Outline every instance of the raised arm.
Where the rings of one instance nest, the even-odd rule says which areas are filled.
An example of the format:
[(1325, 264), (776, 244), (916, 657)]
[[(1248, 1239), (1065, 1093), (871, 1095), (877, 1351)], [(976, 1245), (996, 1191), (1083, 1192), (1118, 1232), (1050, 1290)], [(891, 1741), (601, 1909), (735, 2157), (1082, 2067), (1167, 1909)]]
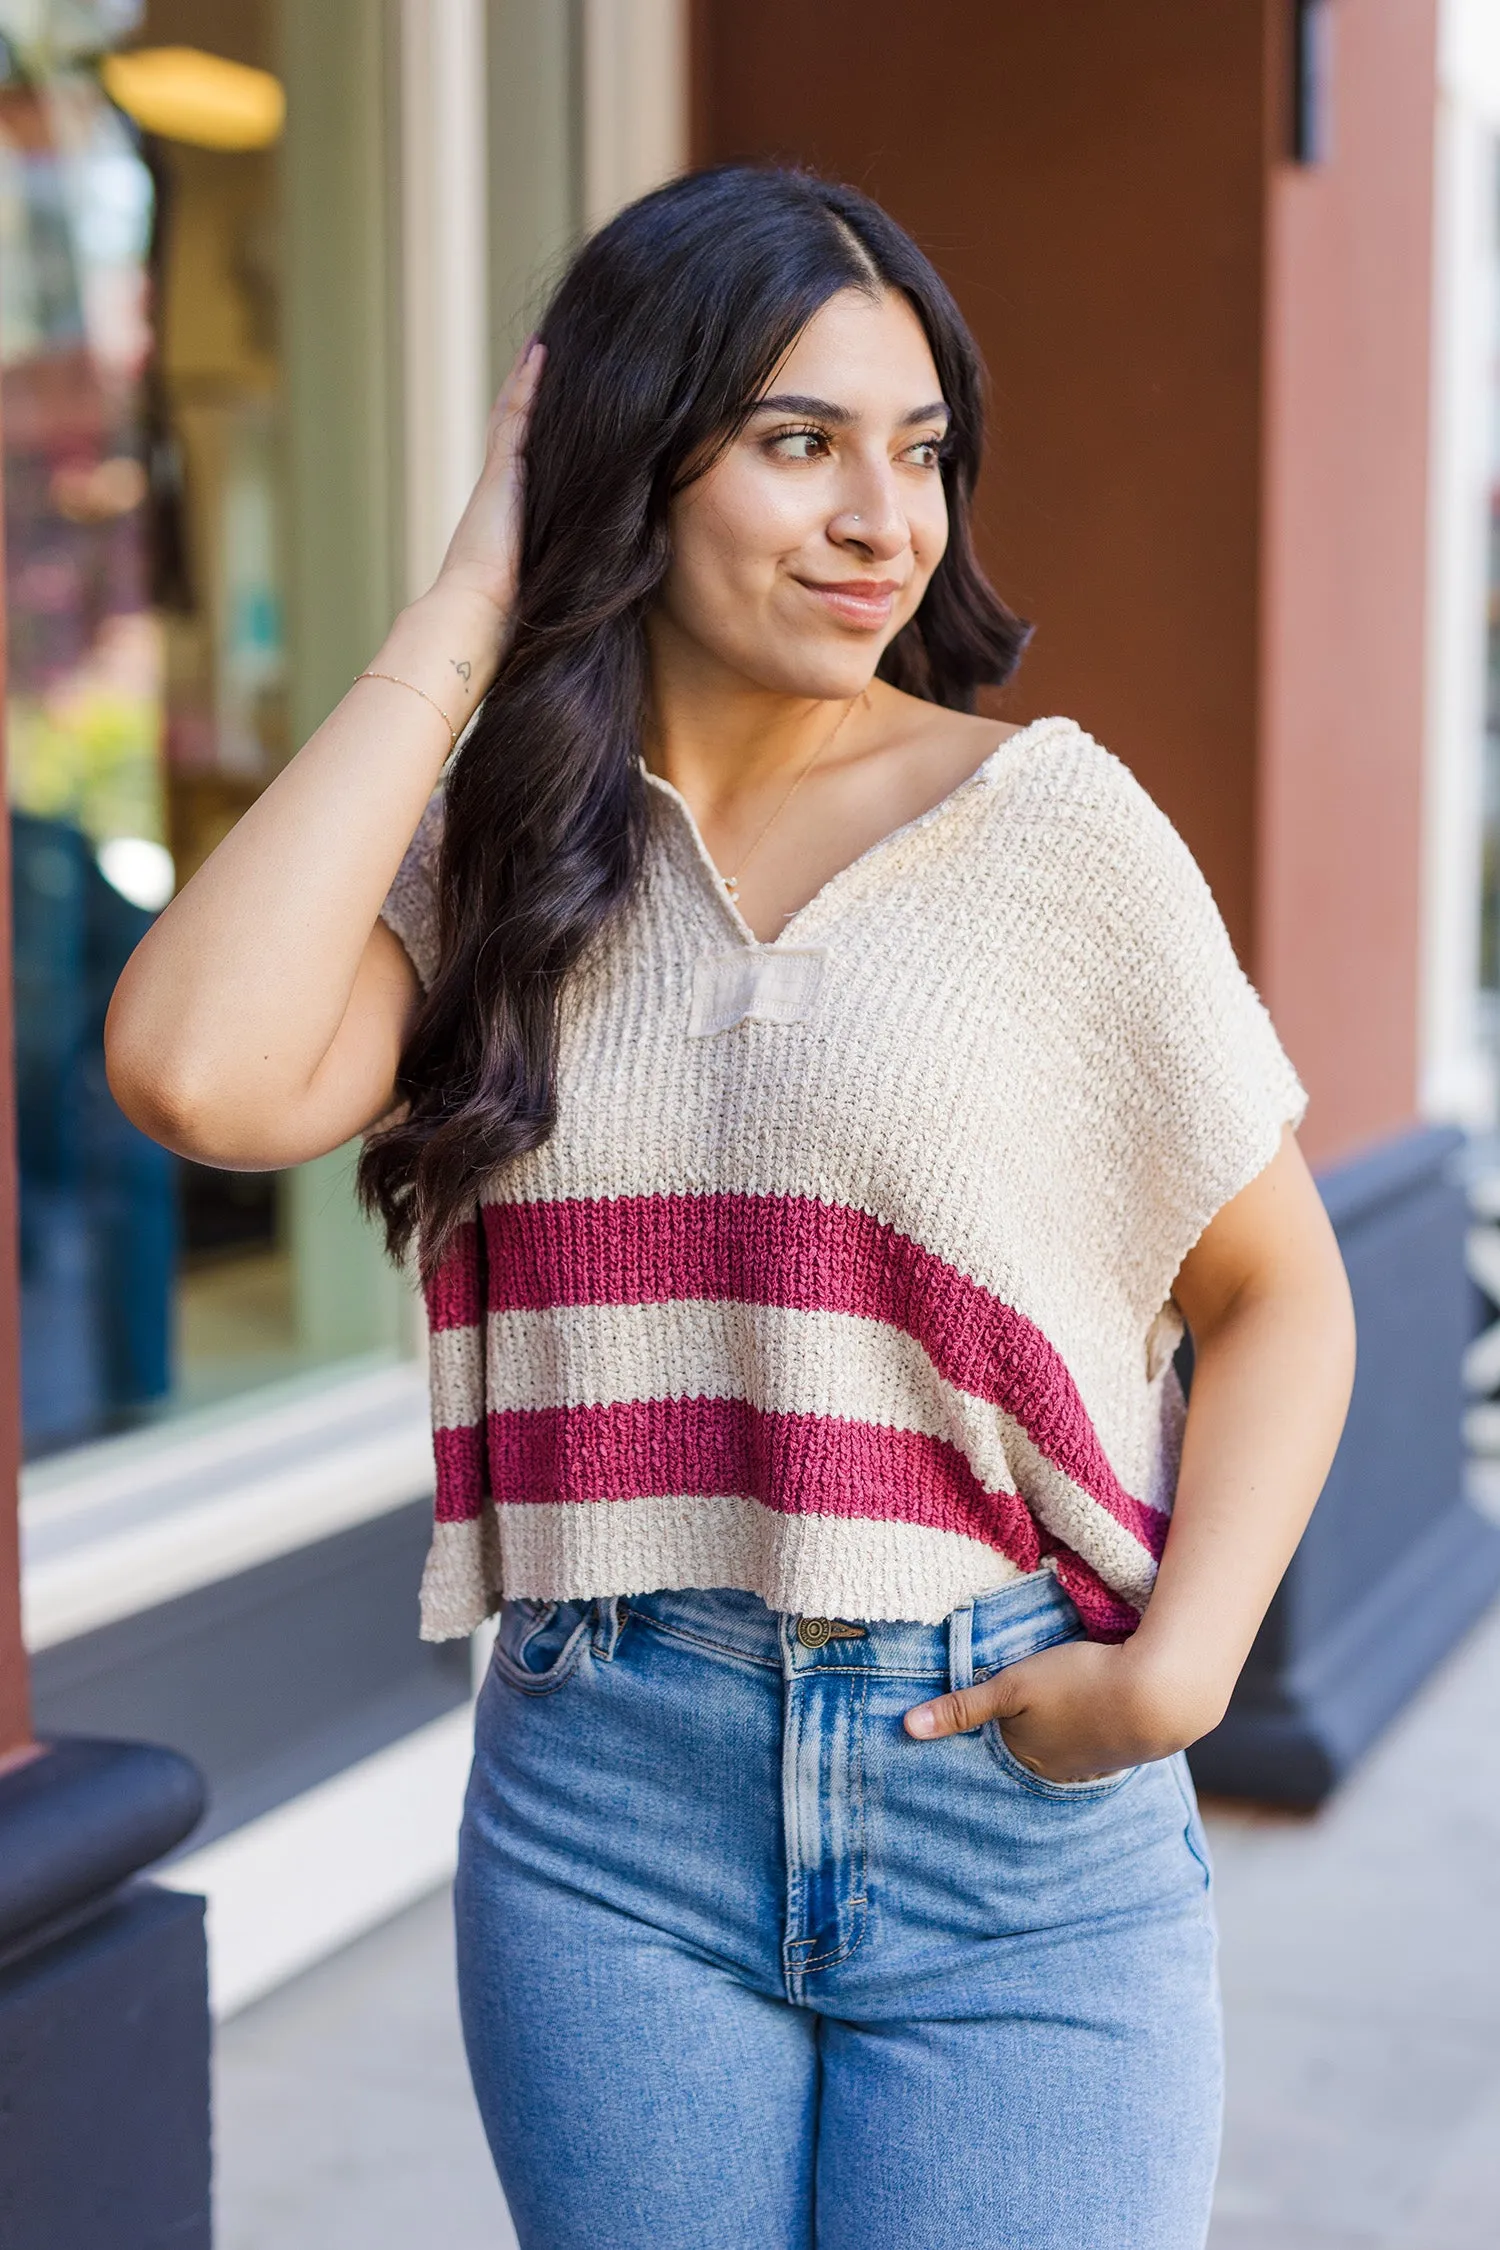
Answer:
[(391, 1108), (398, 1059), (419, 986), (402, 946), (376, 917), (453, 743), (491, 684), (510, 628), (519, 537), (521, 459), (527, 415), (544, 354), (533, 345), (513, 370), (490, 418), (484, 469), (432, 589), (402, 612), (368, 669), (389, 677), (360, 679), (152, 926), (120, 976), (105, 1028), (108, 1081), (123, 1111), (146, 1133), (199, 1162), (243, 1169), (287, 1167), (338, 1146)]

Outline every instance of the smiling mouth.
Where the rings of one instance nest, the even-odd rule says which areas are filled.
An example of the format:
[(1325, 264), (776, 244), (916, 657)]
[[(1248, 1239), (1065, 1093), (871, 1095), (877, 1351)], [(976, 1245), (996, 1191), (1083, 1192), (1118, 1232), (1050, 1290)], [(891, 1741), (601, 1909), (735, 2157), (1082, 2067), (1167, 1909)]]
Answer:
[(815, 596), (843, 621), (860, 626), (877, 627), (887, 622), (902, 588), (897, 582), (875, 580), (826, 582), (799, 580), (799, 584)]

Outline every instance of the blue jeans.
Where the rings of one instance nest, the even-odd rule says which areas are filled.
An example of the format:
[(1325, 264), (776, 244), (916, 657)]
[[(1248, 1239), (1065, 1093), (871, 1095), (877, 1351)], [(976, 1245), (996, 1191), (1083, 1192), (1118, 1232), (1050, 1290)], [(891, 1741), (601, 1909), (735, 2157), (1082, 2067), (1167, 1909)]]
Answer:
[(738, 1591), (669, 1591), (617, 1602), (507, 1603), (480, 1707), (456, 1890), (464, 2031), (477, 2099), (523, 2250), (1201, 2250), (1216, 2160), (1222, 2075), (1206, 1843), (1180, 1758), (1075, 1786), (1045, 1782), (1013, 1759), (996, 1727), (922, 1744), (902, 1731), (907, 1707), (1080, 1632), (1069, 1598), (1044, 1574), (1009, 1586), (934, 1626), (885, 1622), (830, 1632), (830, 1621), (782, 1616)]

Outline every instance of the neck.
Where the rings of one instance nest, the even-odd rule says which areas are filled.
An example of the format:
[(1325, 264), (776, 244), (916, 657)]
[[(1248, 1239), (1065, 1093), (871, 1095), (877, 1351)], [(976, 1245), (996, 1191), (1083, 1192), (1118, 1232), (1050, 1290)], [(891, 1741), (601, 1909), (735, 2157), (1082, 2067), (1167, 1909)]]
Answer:
[(651, 692), (644, 747), (647, 766), (696, 805), (714, 806), (746, 794), (786, 772), (799, 770), (821, 747), (851, 709), (851, 699), (799, 697), (764, 688), (691, 649), (666, 646), (653, 633)]

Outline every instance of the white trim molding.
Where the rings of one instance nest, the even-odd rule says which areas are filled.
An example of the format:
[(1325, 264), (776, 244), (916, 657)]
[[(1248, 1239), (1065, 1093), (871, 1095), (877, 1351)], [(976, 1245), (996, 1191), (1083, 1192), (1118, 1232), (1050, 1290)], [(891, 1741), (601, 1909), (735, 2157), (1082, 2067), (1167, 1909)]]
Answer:
[(1436, 152), (1429, 528), (1428, 678), (1420, 1006), (1420, 1101), (1425, 1117), (1482, 1132), (1497, 1124), (1496, 1064), (1481, 1025), (1478, 992), (1489, 500), (1493, 474), (1494, 361), (1500, 245), (1496, 221), (1497, 152), (1500, 148), (1500, 11), (1491, 0), (1442, 0)]
[(480, 468), (490, 398), (487, 221), (488, 198), (484, 0), (401, 0), (402, 305), (407, 592), (412, 598), (430, 585)]
[(222, 2021), (450, 1879), (455, 1865), (458, 1827), (471, 1752), (472, 1712), (465, 1705), (163, 1870), (157, 1879), (172, 1888), (206, 1896), (211, 2008)]
[(23, 1472), (21, 1508), (24, 1636), (33, 1654), (325, 1539), (432, 1494), (433, 1473), (426, 1369), (403, 1360), (344, 1378), (326, 1376), (220, 1410), (91, 1447)]
[(624, 205), (685, 168), (688, 154), (687, 0), (582, 0), (582, 198), (585, 229), (595, 230)]

